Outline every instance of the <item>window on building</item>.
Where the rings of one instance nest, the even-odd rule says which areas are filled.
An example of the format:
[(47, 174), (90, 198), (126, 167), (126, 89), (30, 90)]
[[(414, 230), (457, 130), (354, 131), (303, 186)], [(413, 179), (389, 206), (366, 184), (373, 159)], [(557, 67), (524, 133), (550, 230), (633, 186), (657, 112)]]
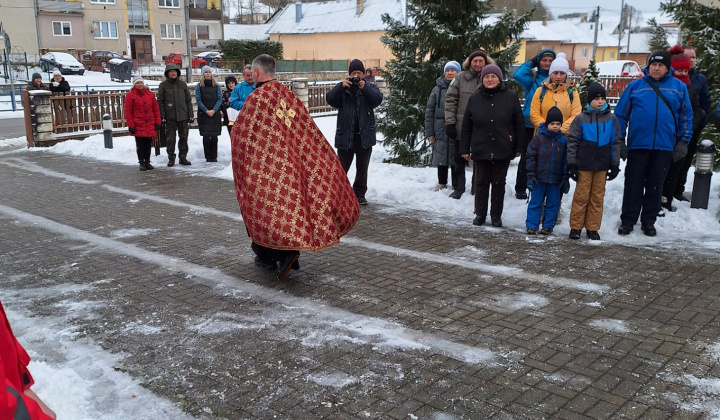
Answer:
[(587, 58), (588, 49), (587, 47), (583, 47), (581, 51), (581, 58)]
[(93, 30), (94, 38), (98, 39), (107, 38), (116, 39), (118, 38), (117, 27), (117, 22), (101, 21), (93, 21)]
[(179, 8), (179, 0), (159, 0), (159, 7), (175, 8)]
[(182, 39), (181, 24), (160, 24), (161, 34), (161, 38), (166, 39)]
[(71, 22), (63, 21), (52, 21), (53, 33), (54, 36), (72, 36), (71, 26)]
[(197, 25), (196, 27), (195, 25), (196, 32), (195, 30), (196, 36), (195, 40), (196, 39), (210, 39), (209, 34), (209, 26), (205, 25)]
[(207, 7), (207, 0), (190, 0), (190, 5), (195, 8), (201, 8), (206, 9)]
[(115, 4), (115, 0), (90, 0), (90, 3), (95, 4)]
[(611, 51), (610, 55), (610, 59), (613, 60), (615, 60), (615, 51)]
[(128, 27), (132, 29), (149, 29), (149, 17), (148, 0), (126, 0), (128, 19)]

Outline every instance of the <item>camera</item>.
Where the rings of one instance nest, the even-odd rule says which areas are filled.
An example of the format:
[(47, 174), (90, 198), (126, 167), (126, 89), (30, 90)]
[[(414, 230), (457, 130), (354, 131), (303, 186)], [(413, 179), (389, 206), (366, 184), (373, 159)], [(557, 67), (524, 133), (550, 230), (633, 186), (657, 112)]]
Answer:
[(355, 76), (351, 78), (350, 79), (350, 83), (351, 81), (352, 85), (358, 86), (361, 80), (359, 77)]

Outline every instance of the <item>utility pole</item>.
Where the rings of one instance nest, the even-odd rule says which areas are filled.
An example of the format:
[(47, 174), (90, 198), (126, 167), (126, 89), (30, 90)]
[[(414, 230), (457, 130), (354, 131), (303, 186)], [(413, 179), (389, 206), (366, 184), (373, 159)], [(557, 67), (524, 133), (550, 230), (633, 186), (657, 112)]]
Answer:
[(186, 1), (187, 6), (185, 9), (185, 22), (186, 44), (186, 48), (187, 52), (186, 56), (187, 58), (186, 77), (186, 81), (188, 84), (192, 82), (192, 65), (191, 42), (191, 37), (189, 19), (190, 5), (190, 1)]
[(592, 56), (592, 60), (595, 60), (596, 53), (597, 47), (598, 29), (599, 25), (599, 20), (600, 8), (601, 7), (597, 6), (594, 25), (595, 25), (594, 37), (593, 46)]
[(627, 60), (629, 55), (630, 43), (630, 39), (632, 27), (632, 7), (629, 12), (629, 20), (630, 24), (628, 28), (628, 35), (627, 46), (625, 55), (625, 59)]
[(618, 43), (617, 51), (618, 51), (617, 55), (617, 59), (620, 59), (620, 51), (622, 40), (623, 33), (624, 9), (624, 0), (621, 0), (621, 9), (619, 26)]

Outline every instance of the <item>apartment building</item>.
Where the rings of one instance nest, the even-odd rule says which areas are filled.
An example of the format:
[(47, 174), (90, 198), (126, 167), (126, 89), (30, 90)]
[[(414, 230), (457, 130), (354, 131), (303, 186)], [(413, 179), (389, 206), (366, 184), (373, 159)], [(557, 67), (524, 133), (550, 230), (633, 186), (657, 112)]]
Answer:
[[(11, 41), (13, 52), (25, 52), (29, 54), (37, 54), (39, 49), (39, 32), (36, 23), (36, 12), (33, 2), (26, 0), (0, 0), (0, 20)], [(0, 44), (0, 50), (4, 49), (4, 39)]]

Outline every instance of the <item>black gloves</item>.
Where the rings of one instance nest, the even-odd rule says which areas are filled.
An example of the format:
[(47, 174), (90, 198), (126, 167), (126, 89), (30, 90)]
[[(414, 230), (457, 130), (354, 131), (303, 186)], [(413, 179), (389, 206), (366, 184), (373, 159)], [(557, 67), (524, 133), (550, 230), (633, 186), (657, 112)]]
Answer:
[(189, 124), (192, 124), (194, 122), (194, 118), (192, 117), (190, 117), (189, 120)]
[(624, 141), (623, 143), (622, 141), (621, 146), (620, 157), (623, 161), (627, 160), (628, 156), (628, 148)]
[(166, 118), (162, 118), (161, 120), (161, 124), (166, 124), (166, 120), (167, 122)]
[(532, 58), (531, 63), (531, 68), (535, 68), (539, 67), (539, 61), (537, 56), (536, 56)]
[(561, 192), (564, 194), (570, 193), (569, 192), (570, 184), (567, 176), (564, 176), (562, 180), (559, 187)]
[(612, 166), (611, 166), (607, 173), (607, 180), (609, 180), (610, 181), (615, 179), (618, 175), (620, 171), (618, 166), (614, 165)]
[(457, 132), (456, 125), (454, 124), (450, 124), (446, 125), (446, 133), (448, 137), (449, 138), (454, 140), (457, 139)]
[(130, 134), (134, 134), (136, 133), (136, 129), (133, 127), (134, 128), (129, 128), (128, 130)]
[(537, 182), (534, 172), (527, 172), (527, 186), (528, 190), (532, 192)]
[(158, 124), (156, 124), (155, 127), (155, 131), (159, 132), (161, 129), (162, 125)]
[(577, 172), (578, 170), (577, 165), (569, 165), (568, 168), (568, 175), (573, 181), (577, 182), (578, 180), (578, 176)]
[(676, 144), (673, 151), (672, 158), (673, 162), (677, 162), (683, 159), (684, 159), (687, 154), (688, 144), (682, 140), (681, 140), (676, 143)]

